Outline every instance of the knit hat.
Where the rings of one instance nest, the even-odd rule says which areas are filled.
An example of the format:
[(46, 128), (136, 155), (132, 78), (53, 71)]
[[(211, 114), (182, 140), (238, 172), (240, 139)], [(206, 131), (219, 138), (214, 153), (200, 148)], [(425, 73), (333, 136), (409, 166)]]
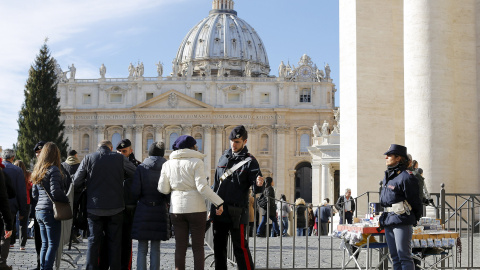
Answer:
[(162, 142), (153, 142), (149, 147), (148, 152), (149, 156), (159, 156), (163, 157), (165, 152), (165, 144)]

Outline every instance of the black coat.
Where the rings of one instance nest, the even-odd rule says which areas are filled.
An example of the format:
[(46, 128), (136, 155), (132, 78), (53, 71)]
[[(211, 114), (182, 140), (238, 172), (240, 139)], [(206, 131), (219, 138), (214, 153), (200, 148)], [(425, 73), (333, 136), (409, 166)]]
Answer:
[(82, 161), (75, 175), (74, 181), (75, 190), (81, 190), (85, 183), (87, 188), (87, 209), (111, 209), (124, 208), (123, 187), (124, 173), (132, 177), (135, 171), (135, 167), (129, 160), (119, 153), (113, 152), (107, 146), (100, 146), (96, 152), (87, 155)]
[[(271, 186), (269, 186), (265, 188), (265, 193), (263, 194), (268, 197), (269, 205), (269, 215), (275, 217), (276, 215), (276, 211), (275, 196), (275, 192), (273, 187)], [(267, 213), (267, 211), (265, 211), (264, 215), (268, 214)]]
[(133, 180), (132, 189), (132, 197), (138, 199), (138, 203), (134, 217), (132, 231), (132, 238), (139, 240), (168, 240), (167, 226), (168, 222), (167, 215), (168, 211), (167, 204), (169, 200), (168, 196), (161, 193), (157, 190), (158, 184), (163, 163), (167, 161), (165, 158), (157, 156), (150, 156), (144, 160), (144, 162), (137, 167)]
[(9, 176), (12, 184), (15, 190), (16, 196), (15, 198), (9, 200), (10, 209), (12, 213), (17, 213), (18, 210), (20, 216), (24, 216), (28, 214), (27, 207), (27, 198), (26, 185), (24, 175), (22, 169), (8, 161), (4, 161), (5, 168), (3, 170), (5, 174)]
[(305, 213), (307, 209), (307, 206), (303, 204), (299, 204), (301, 205), (297, 205), (296, 208), (297, 228), (306, 228), (306, 220)]
[[(343, 215), (344, 209), (345, 199), (345, 195), (343, 195), (339, 197), (336, 204), (335, 203), (335, 208), (339, 211), (340, 215)], [(356, 208), (355, 203), (355, 202), (351, 196), (349, 200), (351, 204), (351, 209), (352, 213), (354, 213)]]
[[(11, 212), (9, 206), (7, 191), (5, 183), (5, 178), (2, 170), (0, 167), (0, 211), (1, 215), (0, 224), (0, 229), (1, 227), (0, 233), (4, 233), (3, 228), (7, 231), (11, 231), (13, 227), (13, 220)], [(3, 224), (6, 224), (4, 228)]]

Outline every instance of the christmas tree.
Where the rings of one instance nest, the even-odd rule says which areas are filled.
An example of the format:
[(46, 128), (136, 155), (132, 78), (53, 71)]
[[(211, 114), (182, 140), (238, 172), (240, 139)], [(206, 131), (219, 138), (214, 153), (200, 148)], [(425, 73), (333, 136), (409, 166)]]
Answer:
[(27, 166), (32, 165), (35, 154), (33, 150), (36, 143), (40, 141), (53, 142), (58, 146), (61, 152), (62, 159), (66, 157), (68, 144), (66, 139), (64, 139), (64, 121), (60, 119), (61, 114), (59, 103), (60, 99), (57, 95), (57, 90), (58, 78), (57, 73), (58, 69), (56, 61), (51, 55), (46, 40), (29, 71), (29, 76), (26, 83), (24, 92), (25, 100), (19, 113), (18, 126), (19, 124), (16, 159), (22, 159)]

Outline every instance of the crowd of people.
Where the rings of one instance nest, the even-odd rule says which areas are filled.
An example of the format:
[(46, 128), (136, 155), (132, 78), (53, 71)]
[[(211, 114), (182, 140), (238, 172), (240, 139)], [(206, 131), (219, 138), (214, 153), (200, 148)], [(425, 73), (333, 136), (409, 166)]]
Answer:
[[(53, 269), (57, 249), (60, 245), (61, 221), (57, 219), (54, 204), (60, 202), (74, 204), (74, 216), (84, 210), (88, 224), (83, 233), (88, 236), (87, 269), (132, 269), (132, 239), (138, 240), (137, 269), (147, 269), (147, 256), (150, 245), (150, 270), (160, 269), (160, 241), (168, 240), (173, 233), (175, 240), (175, 269), (184, 269), (187, 247), (191, 238), (195, 269), (204, 269), (204, 241), (206, 228), (212, 224), (215, 262), (215, 269), (227, 269), (227, 237), (231, 237), (233, 251), (239, 269), (255, 269), (247, 239), (255, 232), (257, 237), (288, 235), (289, 221), (293, 212), (296, 217), (293, 224), (297, 236), (327, 235), (333, 214), (338, 211), (341, 223), (352, 223), (355, 210), (355, 201), (351, 195), (351, 189), (347, 188), (334, 205), (329, 205), (329, 199), (325, 198), (317, 209), (298, 197), (294, 204), (289, 204), (284, 193), (276, 201), (273, 177), (263, 177), (257, 160), (248, 151), (246, 146), (248, 134), (243, 126), (236, 126), (229, 135), (230, 147), (221, 157), (216, 168), (213, 186), (209, 184), (205, 173), (203, 160), (206, 156), (199, 152), (196, 140), (188, 135), (182, 135), (175, 141), (168, 161), (164, 158), (165, 146), (163, 142), (153, 142), (148, 149), (149, 156), (142, 162), (136, 160), (129, 139), (122, 139), (115, 148), (109, 140), (100, 141), (96, 152), (88, 154), (80, 161), (75, 150), (69, 151), (67, 159), (62, 163), (59, 148), (52, 142), (39, 141), (33, 150), (36, 157), (36, 162), (31, 173), (20, 159), (15, 161), (15, 151), (8, 149), (3, 151), (3, 162), (0, 158), (0, 228), (4, 228), (5, 233), (1, 234), (0, 270), (12, 268), (6, 264), (10, 248), (15, 248), (16, 240), (15, 221), (18, 216), (19, 228), (19, 249), (24, 251), (28, 236), (28, 221), (33, 217), (35, 243), (37, 254), (37, 269)], [(421, 215), (419, 193), (422, 186), (418, 184), (421, 174), (418, 169), (418, 163), (406, 154), (406, 147), (393, 144), (386, 154), (387, 168), (380, 198), (387, 211), (382, 215), (380, 223), (385, 228), (387, 241), (396, 267), (411, 261), (407, 251), (411, 247), (402, 239), (411, 234), (411, 227)], [(408, 216), (401, 220), (391, 209), (399, 201), (405, 206)], [(76, 240), (81, 233), (79, 223), (74, 222), (71, 238)], [(265, 197), (264, 203), (254, 207), (255, 199), (259, 194)], [(258, 227), (254, 228), (255, 214), (253, 208), (260, 210)], [(409, 185), (413, 187), (399, 192), (394, 188), (399, 185)], [(75, 192), (75, 198), (71, 203), (67, 196), (72, 187)], [(84, 194), (84, 206), (78, 198)], [(211, 208), (207, 209), (206, 200), (210, 201)]]

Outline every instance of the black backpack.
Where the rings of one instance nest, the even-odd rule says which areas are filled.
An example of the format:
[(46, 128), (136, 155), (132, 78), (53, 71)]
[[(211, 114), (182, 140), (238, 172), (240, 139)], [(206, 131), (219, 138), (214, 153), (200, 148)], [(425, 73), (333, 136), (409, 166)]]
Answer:
[(268, 201), (267, 195), (266, 197), (264, 193), (262, 193), (258, 199), (257, 202), (258, 206), (261, 207), (261, 208), (266, 210), (267, 209)]

